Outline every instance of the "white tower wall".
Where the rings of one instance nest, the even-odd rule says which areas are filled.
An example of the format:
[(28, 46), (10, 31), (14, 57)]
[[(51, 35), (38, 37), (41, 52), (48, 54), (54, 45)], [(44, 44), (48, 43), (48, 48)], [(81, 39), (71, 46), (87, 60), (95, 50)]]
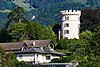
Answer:
[(67, 37), (69, 38), (67, 39), (73, 39), (74, 38), (79, 39), (79, 33), (80, 25), (80, 21), (81, 11), (77, 10), (63, 10), (65, 11), (61, 11), (62, 17), (62, 25), (61, 23), (62, 31), (62, 37), (63, 39)]

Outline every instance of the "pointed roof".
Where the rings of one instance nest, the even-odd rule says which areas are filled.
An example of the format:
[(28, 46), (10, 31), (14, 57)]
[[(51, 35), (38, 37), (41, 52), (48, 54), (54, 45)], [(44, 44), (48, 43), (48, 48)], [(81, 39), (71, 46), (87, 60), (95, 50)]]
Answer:
[(34, 47), (35, 48), (30, 48), (26, 50), (16, 52), (16, 54), (20, 54), (33, 53), (39, 53), (42, 54), (40, 53), (45, 54), (52, 54), (60, 56), (64, 56), (65, 54), (60, 53), (53, 50), (49, 48), (45, 47), (43, 49)]

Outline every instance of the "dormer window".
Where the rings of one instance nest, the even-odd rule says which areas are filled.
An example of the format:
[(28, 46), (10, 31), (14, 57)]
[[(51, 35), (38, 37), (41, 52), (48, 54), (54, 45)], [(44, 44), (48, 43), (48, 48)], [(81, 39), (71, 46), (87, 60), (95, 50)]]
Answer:
[(21, 49), (22, 51), (27, 49), (24, 45)]

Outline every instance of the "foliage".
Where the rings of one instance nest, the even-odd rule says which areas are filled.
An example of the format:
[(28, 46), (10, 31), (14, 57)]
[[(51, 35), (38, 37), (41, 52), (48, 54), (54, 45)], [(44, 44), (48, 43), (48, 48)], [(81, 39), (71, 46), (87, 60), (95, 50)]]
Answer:
[(51, 26), (45, 26), (43, 27), (44, 31), (42, 37), (43, 35), (42, 39), (52, 39), (53, 42), (56, 46), (56, 40), (57, 38), (53, 31)]
[(3, 62), (4, 64), (3, 63), (2, 67), (7, 67), (5, 66), (12, 67), (13, 67), (16, 61), (16, 56), (14, 54), (10, 53), (8, 54), (6, 54)]
[(13, 26), (10, 26), (9, 31), (9, 33), (12, 37), (12, 41), (21, 41), (29, 39), (28, 38), (27, 34), (28, 36), (27, 29), (27, 24), (26, 24), (19, 22), (20, 23), (15, 23), (11, 25)]
[(3, 62), (5, 57), (5, 52), (3, 48), (2, 47), (1, 45), (0, 48), (0, 60), (1, 66), (5, 64)]
[(35, 39), (33, 40), (37, 39), (35, 40), (42, 39), (43, 31), (42, 33), (43, 29), (42, 27), (39, 23), (35, 22), (33, 23), (29, 23), (28, 29), (29, 31), (28, 30), (30, 38), (31, 39)]
[[(80, 39), (76, 40), (78, 39), (62, 39), (58, 41), (58, 45), (55, 47), (58, 49), (65, 49), (67, 54), (68, 51), (72, 53), (72, 54), (69, 55), (70, 57), (73, 56), (75, 57), (71, 60), (74, 61), (74, 60), (79, 62), (79, 67), (88, 67), (86, 66), (91, 67), (99, 67), (100, 65), (99, 66), (100, 60), (97, 59), (100, 58), (99, 55), (100, 57), (100, 51), (99, 53), (100, 49), (100, 45), (99, 42), (100, 44), (100, 39), (98, 38), (99, 32), (100, 27), (96, 27), (98, 28), (94, 31), (96, 32), (92, 32), (88, 30), (85, 31), (80, 34)], [(71, 62), (70, 59), (71, 58), (68, 58), (69, 62)], [(65, 60), (61, 62), (67, 61)]]
[(28, 63), (27, 65), (26, 62), (22, 61), (21, 62), (17, 61), (15, 63), (15, 67), (28, 67)]
[(50, 63), (67, 63), (72, 61), (73, 59), (74, 61), (74, 57), (72, 56), (65, 56), (67, 57), (57, 58), (52, 59)]
[(28, 67), (28, 66), (25, 62), (21, 61), (22, 62), (17, 61), (15, 54), (11, 53), (6, 54), (3, 48), (2, 47), (1, 45), (0, 47), (0, 60), (1, 66), (0, 67)]
[(61, 28), (61, 24), (54, 24), (52, 28), (54, 33), (57, 35), (58, 35), (58, 32)]
[(34, 15), (37, 17), (33, 20), (31, 21), (35, 22), (38, 22), (42, 25), (52, 25), (56, 23), (60, 23), (61, 21), (60, 11), (62, 10), (71, 9), (78, 9), (79, 10), (83, 8), (85, 6), (83, 4), (77, 3), (61, 2), (54, 4), (47, 6), (47, 5), (43, 7), (38, 8), (30, 11), (29, 13), (28, 11), (28, 16), (26, 17), (31, 18), (32, 18), (33, 14)]
[(81, 33), (80, 36), (81, 40), (82, 39), (90, 40), (92, 38), (93, 34), (91, 31), (87, 30), (86, 31)]
[(24, 23), (29, 21), (24, 17), (24, 9), (21, 7), (17, 7), (16, 9), (12, 10), (13, 11), (8, 14), (8, 19), (4, 26), (4, 28), (6, 28), (7, 29), (9, 25), (13, 22), (17, 22), (15, 23), (19, 22), (23, 22)]
[(61, 61), (61, 59), (59, 58), (55, 58), (51, 60), (51, 63), (60, 63)]
[[(83, 9), (88, 7), (91, 8), (96, 9), (100, 9), (100, 3), (99, 5), (100, 1), (100, 0), (42, 0), (44, 1), (38, 0), (39, 1), (35, 0), (31, 0), (31, 4), (34, 9), (33, 10), (28, 12), (28, 15), (25, 16), (29, 18), (29, 19), (32, 18), (33, 15), (37, 16), (36, 17), (35, 21), (40, 23), (42, 25), (51, 25), (55, 23), (60, 23), (60, 20), (59, 13), (61, 10), (70, 9)], [(30, 0), (21, 0), (20, 4), (22, 4), (20, 5), (19, 4), (19, 2), (18, 5), (16, 5), (15, 5), (17, 2), (12, 2), (12, 0), (0, 0), (0, 7), (1, 5), (0, 10), (6, 10), (4, 9), (11, 10), (12, 10), (18, 6), (22, 6), (23, 6), (23, 8), (29, 7), (30, 3)], [(0, 20), (2, 20), (0, 24), (1, 25), (0, 27), (2, 27), (1, 23), (2, 24), (3, 24), (7, 18), (7, 16), (5, 16), (9, 13), (3, 12), (1, 11), (0, 15), (1, 14)], [(31, 9), (32, 8), (28, 9), (31, 10)], [(23, 5), (27, 5), (25, 6)]]
[(99, 20), (100, 17), (99, 12), (100, 14), (100, 10), (96, 9), (93, 9), (87, 8), (82, 11), (81, 24), (81, 32), (87, 30), (89, 30), (93, 32), (98, 25), (100, 25), (100, 18)]
[(55, 44), (56, 44), (56, 36), (53, 31), (51, 26), (44, 26), (42, 27), (39, 23), (35, 22), (31, 23), (33, 22), (27, 23), (18, 22), (18, 23), (11, 24), (13, 25), (9, 27), (9, 33), (12, 37), (12, 41), (21, 41), (29, 39), (33, 40), (46, 39), (52, 39)]
[[(54, 25), (53, 28), (50, 26), (42, 26), (38, 23), (45, 25), (43, 24), (48, 23), (47, 25), (51, 24), (52, 21), (52, 23), (56, 22), (56, 23), (61, 21), (59, 19), (60, 17), (58, 13), (59, 12), (63, 9), (75, 8), (76, 4), (77, 5), (76, 9), (82, 9), (77, 6), (84, 7), (84, 5), (83, 4), (75, 3), (73, 6), (73, 3), (69, 3), (68, 5), (64, 5), (68, 3), (69, 2), (62, 3), (58, 2), (60, 3), (56, 3), (56, 7), (54, 4), (50, 6), (44, 6), (40, 8), (36, 9), (38, 10), (32, 10), (36, 12), (33, 13), (36, 14), (36, 19), (32, 20), (35, 21), (40, 21), (38, 22), (40, 23), (35, 22), (29, 22), (24, 16), (24, 12), (23, 8), (19, 7), (13, 10), (8, 16), (8, 21), (6, 25), (5, 24), (5, 28), (1, 28), (0, 31), (0, 42), (18, 41), (22, 41), (28, 39), (38, 40), (39, 39), (52, 39), (55, 44), (56, 42), (56, 36), (58, 32), (57, 32), (60, 27), (60, 25)], [(56, 47), (56, 49), (62, 50), (66, 50), (63, 52), (65, 52), (67, 56), (60, 59), (53, 59), (52, 62), (69, 62), (74, 61), (74, 62), (78, 61), (79, 63), (79, 67), (100, 67), (100, 33), (100, 16), (99, 14), (100, 10), (89, 9), (85, 9), (82, 11), (81, 24), (81, 30), (80, 39), (70, 39), (64, 38), (66, 39), (60, 39), (57, 44)], [(22, 65), (28, 66), (23, 62), (20, 62), (16, 61), (15, 57), (11, 54), (7, 54), (7, 56), (1, 47), (0, 48), (0, 60), (1, 60), (4, 67), (6, 67), (6, 64), (9, 67), (16, 65), (20, 67)], [(57, 8), (56, 10), (54, 9)], [(55, 17), (57, 18), (56, 20)], [(33, 15), (32, 13), (31, 15)], [(57, 22), (55, 21), (57, 20)], [(69, 55), (68, 53), (69, 51)], [(59, 7), (61, 8), (58, 8)], [(40, 17), (41, 16), (43, 17)], [(43, 20), (44, 19), (46, 20)], [(9, 61), (11, 62), (8, 62)]]
[(0, 0), (0, 7), (1, 5), (0, 10), (5, 10), (6, 9), (11, 10), (15, 8), (16, 6), (14, 3), (9, 0), (6, 0), (9, 2), (7, 2), (4, 0)]
[(4, 29), (6, 28), (0, 28), (0, 42), (8, 42), (12, 41), (12, 39), (11, 34), (10, 36), (8, 30)]

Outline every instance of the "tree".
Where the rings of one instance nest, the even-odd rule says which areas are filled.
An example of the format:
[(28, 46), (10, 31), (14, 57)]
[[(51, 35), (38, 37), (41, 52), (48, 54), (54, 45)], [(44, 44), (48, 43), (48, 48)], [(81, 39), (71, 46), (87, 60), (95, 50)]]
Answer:
[(92, 38), (93, 34), (91, 31), (87, 30), (85, 31), (83, 31), (80, 35), (80, 39), (84, 39), (89, 40)]
[(28, 35), (27, 24), (20, 22), (19, 23), (15, 23), (11, 25), (13, 26), (10, 26), (9, 31), (9, 33), (12, 37), (12, 41), (18, 41), (16, 42), (25, 40), (29, 39)]
[(5, 54), (6, 56), (4, 49), (3, 50), (2, 46), (0, 46), (0, 59), (1, 67), (6, 65), (5, 64), (4, 62), (5, 60)]
[(4, 48), (3, 50), (2, 46), (0, 46), (0, 62), (1, 66), (0, 67), (27, 67), (29, 66), (25, 63), (27, 62), (22, 61), (20, 62), (16, 59), (16, 55), (12, 53), (7, 53), (6, 55)]
[(43, 28), (42, 27), (39, 23), (35, 22), (31, 23), (29, 23), (28, 26), (28, 37), (29, 35), (30, 39), (37, 40), (42, 39), (43, 32)]
[(89, 30), (93, 32), (95, 28), (99, 25), (100, 25), (100, 18), (99, 20), (100, 16), (99, 13), (100, 15), (100, 10), (96, 9), (87, 8), (83, 10), (82, 10), (81, 23), (81, 32), (87, 30)]
[(0, 55), (1, 67), (13, 67), (16, 60), (16, 56), (15, 58), (14, 54), (8, 53), (10, 54), (6, 54), (3, 48), (2, 47), (1, 45), (0, 47)]
[(8, 29), (8, 27), (11, 23), (15, 22), (19, 23), (17, 22), (23, 22), (24, 23), (29, 21), (24, 17), (25, 12), (24, 14), (24, 9), (21, 7), (17, 7), (17, 8), (11, 11), (8, 15), (8, 19), (4, 26), (4, 28)]
[(58, 35), (59, 28), (60, 30), (61, 28), (61, 24), (55, 24), (52, 28), (54, 33), (57, 35)]
[(17, 61), (15, 63), (15, 67), (31, 67), (29, 66), (28, 65), (26, 62), (22, 61), (21, 62)]
[(52, 40), (56, 47), (57, 42), (56, 44), (56, 40), (57, 38), (53, 31), (51, 26), (44, 26), (43, 29), (44, 29), (43, 32), (44, 30), (43, 34), (42, 39), (52, 39)]
[(12, 38), (8, 31), (9, 30), (7, 30), (4, 28), (0, 28), (0, 42), (3, 42), (1, 43), (6, 42), (11, 42), (12, 40)]

